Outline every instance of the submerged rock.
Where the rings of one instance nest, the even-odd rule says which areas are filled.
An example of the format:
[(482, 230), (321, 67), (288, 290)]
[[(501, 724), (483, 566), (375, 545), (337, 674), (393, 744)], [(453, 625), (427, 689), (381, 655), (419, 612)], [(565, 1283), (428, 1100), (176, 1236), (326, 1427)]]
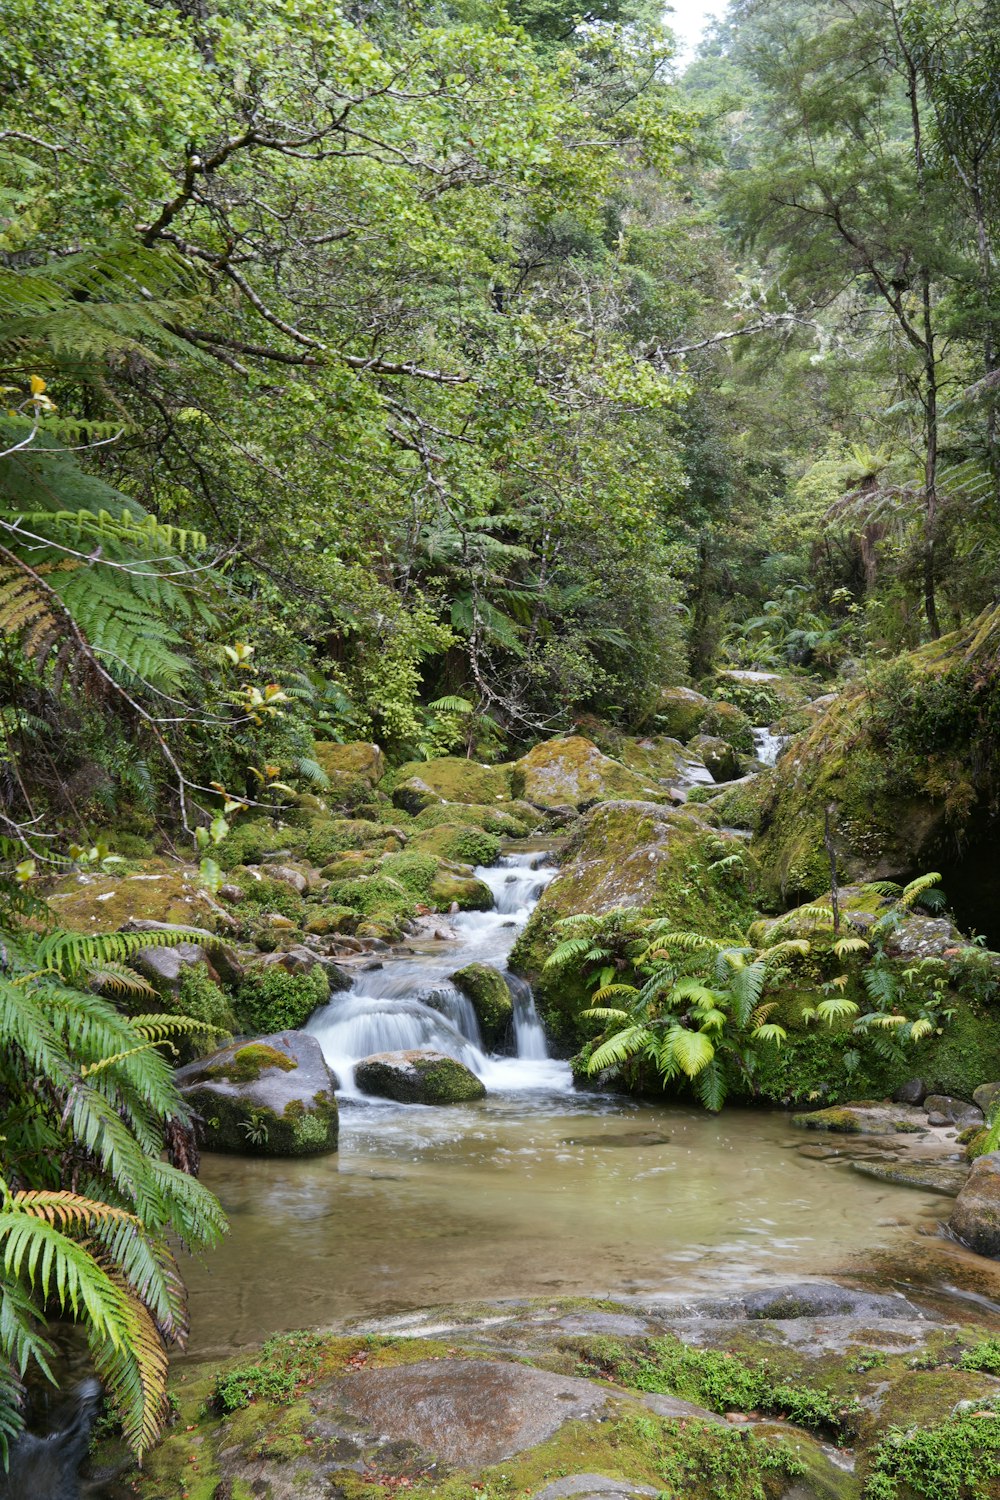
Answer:
[(949, 1220), (949, 1227), (955, 1236), (977, 1253), (995, 1259), (1000, 1259), (1000, 1152), (991, 1152), (978, 1158), (974, 1163), (964, 1186), (959, 1194)]
[(925, 1134), (927, 1123), (922, 1113), (905, 1105), (894, 1105), (889, 1101), (859, 1101), (794, 1115), (791, 1123), (802, 1128), (839, 1133), (868, 1135)]
[(954, 1162), (929, 1160), (923, 1161), (882, 1162), (851, 1161), (852, 1170), (879, 1180), (912, 1187), (956, 1198), (967, 1180), (968, 1170), (966, 1166)]
[(186, 1100), (201, 1117), (203, 1139), (206, 1149), (249, 1155), (284, 1156), (319, 1154), (336, 1150), (338, 1137), (337, 1080), (325, 1061), (319, 1042), (306, 1032), (290, 1030), (263, 1036), (250, 1043), (234, 1043), (175, 1071), (175, 1081)]
[(472, 1071), (459, 1061), (445, 1054), (429, 1049), (416, 1049), (375, 1054), (360, 1061), (354, 1069), (355, 1084), (364, 1093), (407, 1103), (442, 1105), (472, 1101), (485, 1097), (486, 1088)]

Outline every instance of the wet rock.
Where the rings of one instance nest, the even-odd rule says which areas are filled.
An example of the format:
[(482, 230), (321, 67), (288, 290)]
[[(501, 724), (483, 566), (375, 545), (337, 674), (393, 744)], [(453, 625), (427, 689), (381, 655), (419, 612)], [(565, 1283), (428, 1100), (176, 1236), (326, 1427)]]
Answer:
[(959, 1239), (977, 1253), (995, 1259), (1000, 1259), (1000, 1152), (992, 1152), (978, 1158), (974, 1163), (964, 1186), (959, 1194), (949, 1220), (949, 1228)]
[(920, 1318), (920, 1311), (904, 1297), (865, 1292), (829, 1283), (800, 1282), (781, 1287), (764, 1289), (715, 1303), (700, 1305), (711, 1316), (742, 1316), (748, 1319), (781, 1321), (803, 1318), (843, 1317), (858, 1320), (874, 1320)]
[(337, 1149), (338, 1119), (335, 1091), (339, 1083), (327, 1065), (318, 1040), (302, 1031), (282, 1031), (245, 1043), (234, 1043), (175, 1071), (175, 1080), (182, 1094), (201, 1117), (204, 1143), (207, 1149), (246, 1155), (281, 1156), (316, 1155)]
[(953, 1197), (957, 1197), (967, 1178), (968, 1169), (960, 1164), (943, 1161), (919, 1161), (885, 1162), (851, 1161), (852, 1169), (864, 1175), (880, 1180)]
[(920, 1105), (926, 1097), (927, 1089), (922, 1079), (914, 1078), (907, 1081), (899, 1086), (892, 1094), (893, 1101), (910, 1105)]
[(337, 1393), (337, 1404), (367, 1427), (415, 1445), (447, 1463), (467, 1469), (498, 1463), (545, 1441), (569, 1421), (596, 1418), (605, 1410), (611, 1392), (591, 1381), (493, 1360), (448, 1359), (356, 1374), (343, 1381)]
[(905, 1105), (894, 1105), (889, 1101), (859, 1101), (806, 1113), (795, 1114), (791, 1122), (800, 1128), (838, 1133), (867, 1135), (926, 1134), (927, 1121), (922, 1112)]
[(727, 783), (741, 778), (743, 771), (743, 762), (738, 752), (725, 740), (717, 736), (705, 735), (698, 735), (689, 742), (689, 750), (700, 757), (716, 783)]
[(451, 981), (471, 1003), (476, 1015), (484, 1045), (489, 1052), (495, 1050), (504, 1042), (513, 1020), (513, 1006), (510, 990), (504, 977), (497, 969), (483, 963), (472, 963), (450, 975)]
[(983, 1112), (974, 1104), (946, 1095), (930, 1094), (925, 1097), (923, 1105), (928, 1115), (928, 1121), (932, 1126), (955, 1125), (961, 1128), (972, 1125), (983, 1125)]
[(437, 1105), (473, 1101), (485, 1097), (486, 1088), (472, 1071), (454, 1058), (430, 1049), (413, 1049), (375, 1054), (359, 1062), (355, 1068), (355, 1083), (361, 1092), (406, 1103)]
[(655, 779), (645, 777), (605, 755), (589, 740), (581, 736), (569, 736), (544, 742), (536, 746), (513, 765), (511, 776), (514, 795), (540, 808), (555, 809), (568, 806), (578, 811), (617, 798), (639, 798), (656, 801), (663, 797), (663, 790)]
[(596, 1474), (580, 1474), (561, 1478), (535, 1492), (531, 1500), (642, 1500), (662, 1494), (662, 1490), (627, 1480), (610, 1478)]

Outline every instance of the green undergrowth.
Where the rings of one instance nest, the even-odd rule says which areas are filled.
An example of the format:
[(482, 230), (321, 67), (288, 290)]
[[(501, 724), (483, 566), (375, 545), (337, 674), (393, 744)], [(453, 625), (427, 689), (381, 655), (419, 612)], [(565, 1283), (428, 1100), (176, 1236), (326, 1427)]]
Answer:
[(951, 1413), (945, 1420), (928, 1428), (890, 1427), (869, 1457), (863, 1500), (995, 1500), (1000, 1493), (1000, 1411), (990, 1402)]
[(628, 1346), (612, 1341), (597, 1340), (590, 1349), (581, 1373), (593, 1374), (595, 1367), (607, 1378), (634, 1389), (679, 1397), (718, 1412), (737, 1410), (743, 1412), (756, 1411), (789, 1420), (802, 1426), (840, 1438), (853, 1425), (858, 1403), (851, 1397), (846, 1402), (822, 1387), (812, 1387), (777, 1376), (764, 1358), (751, 1363), (729, 1352), (687, 1346), (672, 1338), (661, 1338)]
[(260, 964), (248, 969), (238, 989), (236, 1006), (240, 1019), (247, 1031), (264, 1034), (302, 1027), (316, 1008), (329, 999), (329, 982), (323, 967), (316, 963), (309, 974), (291, 974), (278, 964)]

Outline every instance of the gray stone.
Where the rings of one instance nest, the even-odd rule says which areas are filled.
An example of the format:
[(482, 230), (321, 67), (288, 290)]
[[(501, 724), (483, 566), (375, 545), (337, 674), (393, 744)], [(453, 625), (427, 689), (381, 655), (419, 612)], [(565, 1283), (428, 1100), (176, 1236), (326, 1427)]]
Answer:
[(358, 1062), (354, 1071), (355, 1084), (363, 1093), (407, 1103), (438, 1105), (475, 1101), (486, 1095), (485, 1087), (472, 1071), (456, 1059), (432, 1049), (412, 1049), (375, 1054)]
[(185, 970), (200, 965), (209, 966), (208, 956), (204, 947), (194, 943), (185, 942), (169, 947), (154, 947), (142, 948), (132, 955), (130, 966), (162, 994), (178, 995)]
[(906, 1081), (895, 1090), (892, 1096), (893, 1102), (915, 1105), (920, 1105), (924, 1101), (927, 1091), (923, 1080), (915, 1078)]
[(303, 895), (308, 891), (310, 884), (308, 876), (301, 870), (293, 866), (275, 863), (266, 865), (266, 874), (268, 879), (276, 880), (289, 885), (299, 894)]
[(949, 1227), (956, 1237), (977, 1253), (990, 1258), (1000, 1259), (1000, 1152), (991, 1152), (979, 1158), (974, 1162), (965, 1185), (959, 1194), (949, 1220)]
[(713, 1316), (733, 1317), (741, 1315), (752, 1320), (763, 1319), (781, 1321), (801, 1318), (836, 1317), (869, 1320), (916, 1318), (921, 1316), (917, 1308), (903, 1297), (871, 1293), (822, 1282), (802, 1282), (752, 1292), (716, 1303), (701, 1304), (702, 1310)]
[(968, 1167), (948, 1161), (878, 1162), (856, 1161), (851, 1162), (853, 1170), (875, 1179), (954, 1197), (958, 1195), (968, 1176)]
[(595, 1474), (580, 1474), (562, 1478), (535, 1492), (532, 1500), (642, 1500), (662, 1494), (662, 1490), (627, 1480), (615, 1479)]
[(395, 1441), (411, 1442), (449, 1464), (467, 1469), (496, 1464), (549, 1439), (568, 1421), (593, 1419), (603, 1412), (613, 1392), (587, 1380), (494, 1360), (446, 1359), (354, 1374), (340, 1382), (336, 1404), (377, 1433), (391, 1433)]
[(181, 1092), (200, 1117), (206, 1149), (250, 1155), (285, 1156), (321, 1154), (337, 1149), (338, 1117), (335, 1093), (339, 1082), (329, 1068), (316, 1038), (302, 1031), (285, 1031), (230, 1045), (175, 1071), (175, 1080)]
[(1000, 1082), (993, 1082), (980, 1084), (973, 1092), (973, 1101), (987, 1116), (1000, 1099)]
[[(202, 928), (162, 922), (146, 919), (131, 919), (122, 926), (122, 932), (168, 932), (189, 935), (200, 940), (195, 946), (207, 953), (213, 967), (224, 984), (235, 987), (243, 978), (243, 968), (235, 952), (214, 933)], [(230, 914), (224, 913), (228, 920), (232, 921)], [(140, 952), (169, 950), (139, 950)]]
[(954, 1125), (961, 1128), (971, 1125), (981, 1125), (983, 1121), (983, 1111), (974, 1104), (949, 1096), (932, 1094), (925, 1097), (923, 1105), (928, 1114), (929, 1123), (936, 1126), (945, 1125)]

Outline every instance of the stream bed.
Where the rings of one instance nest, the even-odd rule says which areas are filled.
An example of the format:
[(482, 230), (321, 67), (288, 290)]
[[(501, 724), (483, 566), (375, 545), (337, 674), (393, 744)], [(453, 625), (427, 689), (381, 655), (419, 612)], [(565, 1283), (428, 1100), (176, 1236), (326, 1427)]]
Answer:
[[(542, 846), (526, 844), (506, 854), (498, 866), (476, 872), (493, 890), (494, 910), (439, 919), (406, 950), (360, 966), (351, 991), (336, 996), (309, 1022), (340, 1082), (341, 1140), (338, 1155), (283, 1160), (207, 1156), (201, 1175), (231, 1216), (232, 1232), (212, 1254), (186, 1268), (194, 1331), (188, 1358), (222, 1355), (279, 1331), (397, 1315), (437, 1306), (513, 1297), (638, 1297), (650, 1302), (846, 1271), (878, 1252), (904, 1257), (917, 1229), (933, 1230), (943, 1210), (941, 1197), (859, 1176), (846, 1160), (818, 1161), (800, 1153), (808, 1140), (781, 1114), (728, 1109), (721, 1114), (575, 1090), (567, 1063), (549, 1058), (529, 987), (511, 977), (514, 1021), (511, 1056), (489, 1057), (481, 1047), (475, 1015), (447, 976), (473, 960), (505, 969), (508, 953), (555, 868)], [(353, 1063), (375, 1051), (435, 1046), (461, 1059), (484, 1079), (489, 1095), (479, 1103), (443, 1108), (401, 1105), (362, 1096), (353, 1083)]]

